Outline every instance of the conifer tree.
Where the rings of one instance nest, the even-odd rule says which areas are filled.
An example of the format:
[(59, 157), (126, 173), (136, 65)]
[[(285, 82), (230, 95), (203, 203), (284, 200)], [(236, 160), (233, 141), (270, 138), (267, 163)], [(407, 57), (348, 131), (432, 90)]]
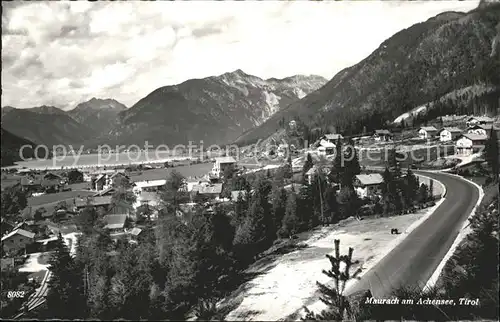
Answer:
[(429, 191), (428, 186), (423, 183), (422, 183), (419, 188), (419, 201), (422, 202), (427, 202), (429, 199)]
[(232, 217), (231, 221), (234, 227), (238, 227), (243, 221), (246, 216), (246, 215), (248, 208), (248, 201), (249, 194), (247, 193), (245, 197), (242, 193), (240, 193), (235, 203), (234, 204), (234, 214)]
[(332, 168), (329, 174), (329, 181), (332, 183), (342, 183), (343, 179), (344, 161), (343, 148), (342, 143), (340, 139), (338, 139), (336, 144), (335, 155), (333, 162)]
[(355, 176), (361, 173), (361, 169), (357, 152), (355, 148), (354, 141), (350, 140), (346, 150), (344, 169), (343, 173), (342, 184), (350, 187), (353, 185), (353, 181)]
[(390, 214), (394, 209), (394, 201), (396, 193), (396, 189), (394, 179), (392, 174), (388, 167), (387, 167), (382, 175), (383, 179), (382, 189), (383, 201), (384, 214)]
[(79, 228), (83, 233), (87, 235), (91, 234), (94, 230), (94, 226), (98, 218), (98, 216), (97, 212), (95, 208), (91, 206), (87, 206), (78, 214), (76, 218), (76, 222)]
[(269, 181), (263, 178), (258, 178), (254, 186), (254, 194), (252, 195), (250, 205), (245, 218), (242, 223), (236, 230), (233, 243), (237, 252), (246, 257), (254, 256), (265, 248), (275, 235), (275, 233), (271, 228), (272, 224), (271, 207), (267, 199), (271, 186)]
[(285, 216), (287, 200), (287, 194), (285, 189), (281, 188), (277, 188), (273, 190), (272, 207), (274, 227), (276, 232), (280, 232), (279, 231), (281, 227), (284, 216)]
[(281, 231), (279, 232), (280, 236), (287, 237), (291, 238), (291, 237), (298, 232), (300, 226), (300, 222), (299, 218), (297, 214), (297, 198), (295, 193), (288, 194), (285, 215), (282, 221)]
[(328, 307), (319, 314), (312, 312), (305, 308), (307, 315), (302, 320), (306, 321), (311, 320), (329, 320), (338, 321), (355, 319), (355, 312), (353, 312), (349, 299), (344, 293), (347, 282), (353, 279), (358, 279), (362, 269), (358, 268), (354, 273), (351, 273), (352, 266), (358, 264), (360, 261), (353, 261), (353, 255), (354, 249), (350, 247), (347, 255), (340, 255), (340, 240), (336, 239), (334, 242), (335, 252), (333, 256), (328, 254), (325, 256), (330, 260), (331, 267), (328, 271), (324, 270), (321, 272), (333, 280), (335, 286), (331, 287), (316, 281), (316, 283), (321, 294), (320, 300)]
[(404, 192), (403, 190), (405, 200), (405, 204), (409, 206), (410, 205), (417, 201), (419, 186), (418, 178), (414, 175), (413, 171), (409, 168), (408, 167), (406, 175), (404, 179)]
[(85, 300), (83, 294), (83, 277), (80, 271), (78, 271), (73, 258), (71, 256), (68, 249), (63, 240), (62, 236), (59, 234), (56, 244), (55, 250), (49, 261), (49, 269), (52, 274), (48, 284), (48, 293), (46, 299), (48, 313), (52, 318), (67, 319), (75, 319), (87, 316)]
[(292, 162), (291, 156), (289, 155), (287, 159), (286, 163), (284, 167), (284, 178), (287, 179), (291, 179), (293, 175)]
[(499, 180), (500, 162), (500, 154), (497, 133), (492, 126), (488, 140), (485, 146), (485, 158), (488, 164), (491, 168), (494, 180), (497, 181)]
[(432, 179), (430, 179), (429, 186), (429, 197), (432, 199), (434, 195), (434, 180)]
[(323, 222), (321, 223), (326, 224), (330, 224), (336, 222), (336, 217), (338, 210), (337, 196), (335, 188), (331, 185), (328, 185), (325, 190), (324, 197), (325, 203), (325, 207), (324, 211), (325, 217)]
[[(6, 219), (13, 216), (18, 213), (22, 210), (28, 205), (26, 193), (23, 190), (20, 184), (15, 185), (7, 188), (1, 192), (0, 214), (2, 218)], [(14, 217), (9, 219), (15, 219)]]
[(84, 283), (90, 311), (90, 316), (94, 318), (107, 319), (112, 319), (113, 310), (111, 302), (111, 295), (112, 285), (111, 281), (114, 271), (107, 252), (105, 248), (98, 248), (96, 252), (93, 255), (92, 266), (86, 266), (84, 273)]
[(184, 176), (177, 171), (173, 170), (170, 174), (166, 181), (162, 197), (162, 201), (167, 204), (171, 205), (175, 208), (178, 208), (178, 205), (181, 201), (181, 199), (185, 194), (179, 190), (184, 184), (185, 180)]
[(302, 175), (305, 181), (305, 174), (312, 168), (314, 164), (312, 158), (312, 156), (308, 153), (306, 157), (306, 160), (303, 166), (302, 173)]

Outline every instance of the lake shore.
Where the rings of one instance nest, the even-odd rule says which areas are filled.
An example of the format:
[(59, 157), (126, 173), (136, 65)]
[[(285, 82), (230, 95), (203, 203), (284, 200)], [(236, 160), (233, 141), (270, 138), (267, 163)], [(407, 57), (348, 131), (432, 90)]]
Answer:
[(166, 155), (162, 156), (155, 154), (152, 155), (147, 153), (132, 155), (128, 153), (122, 153), (118, 154), (88, 154), (77, 156), (72, 155), (63, 157), (56, 156), (51, 159), (44, 159), (20, 161), (11, 166), (2, 167), (2, 170), (14, 169), (43, 170), (79, 169), (95, 170), (96, 169), (125, 167), (135, 165), (146, 165), (163, 164), (167, 162), (197, 160), (197, 156), (185, 156), (181, 155), (177, 156)]

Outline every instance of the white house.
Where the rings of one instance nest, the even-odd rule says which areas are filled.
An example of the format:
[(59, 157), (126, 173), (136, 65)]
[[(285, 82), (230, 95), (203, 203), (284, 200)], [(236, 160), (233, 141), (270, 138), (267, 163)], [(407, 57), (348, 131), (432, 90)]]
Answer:
[(155, 219), (156, 215), (156, 207), (160, 205), (160, 197), (158, 193), (156, 192), (150, 192), (146, 191), (142, 192), (138, 193), (140, 194), (136, 194), (136, 200), (132, 207), (137, 210), (140, 206), (147, 205), (153, 208), (153, 214), (152, 218)]
[(154, 180), (138, 181), (133, 183), (132, 191), (137, 195), (143, 192), (155, 192), (157, 191), (165, 185), (167, 181), (166, 179), (157, 179), (159, 180)]
[(475, 152), (484, 146), (488, 138), (486, 135), (474, 134), (462, 134), (456, 142), (457, 153), (461, 155), (469, 155)]
[(91, 185), (93, 190), (98, 191), (104, 190), (110, 187), (107, 185), (108, 181), (107, 174), (100, 174), (93, 178), (91, 180)]
[(475, 134), (479, 135), (488, 136), (490, 132), (493, 127), (493, 124), (488, 124), (478, 125), (480, 124), (469, 127), (467, 130), (467, 134)]
[(290, 154), (287, 152), (290, 150), (290, 146), (287, 144), (280, 144), (277, 150), (278, 156), (283, 157), (284, 157)]
[(146, 204), (152, 207), (158, 206), (160, 202), (160, 196), (158, 195), (158, 191), (165, 186), (167, 179), (157, 179), (159, 180), (154, 180), (138, 181), (133, 183), (132, 188), (133, 193), (136, 195), (136, 200), (133, 206), (135, 210), (142, 205)]
[[(318, 167), (315, 165), (305, 173), (305, 180), (309, 183), (307, 184), (312, 184), (312, 183), (316, 177), (316, 176), (318, 172)], [(322, 168), (323, 173), (326, 175), (327, 175), (330, 173), (330, 169), (325, 167), (326, 168)]]
[(125, 214), (111, 214), (113, 215), (108, 215), (104, 216), (104, 220), (106, 224), (103, 229), (109, 229), (110, 231), (115, 233), (120, 232), (124, 232), (125, 225), (127, 217), (127, 215)]
[(428, 126), (426, 127), (421, 127), (418, 132), (420, 140), (421, 139), (430, 139), (435, 137), (438, 131), (434, 126)]
[(335, 151), (336, 145), (333, 143), (329, 141), (323, 140), (321, 140), (319, 144), (319, 146), (317, 150), (318, 155), (330, 155), (334, 153)]
[(215, 176), (219, 178), (223, 175), (225, 170), (230, 167), (236, 165), (237, 161), (232, 157), (216, 157), (215, 160), (211, 173)]
[(342, 140), (343, 138), (344, 137), (340, 134), (325, 134), (322, 138), (321, 136), (321, 140), (327, 141), (335, 144), (339, 139)]
[(92, 175), (89, 173), (84, 172), (83, 177), (83, 181), (86, 182), (90, 182), (92, 179)]
[(456, 139), (461, 135), (463, 131), (461, 129), (454, 127), (445, 127), (438, 132), (439, 137), (441, 142), (447, 142), (452, 141)]
[(494, 119), (486, 116), (479, 116), (477, 117), (473, 116), (475, 117), (470, 117), (466, 122), (467, 127), (471, 127), (477, 125), (483, 125), (492, 124), (494, 121)]
[(392, 140), (393, 136), (393, 135), (390, 131), (386, 129), (381, 129), (383, 130), (375, 130), (374, 134), (373, 135), (373, 139), (376, 141), (388, 141)]
[(360, 174), (355, 176), (354, 184), (356, 191), (361, 198), (371, 197), (376, 194), (380, 192), (380, 189), (383, 182), (383, 178), (381, 174), (377, 173), (370, 174)]
[(210, 182), (207, 180), (199, 180), (195, 181), (187, 181), (185, 186), (185, 190), (186, 192), (190, 192), (192, 191), (194, 186), (201, 184), (203, 182)]
[(201, 183), (203, 184), (196, 185), (193, 187), (192, 192), (198, 195), (214, 199), (219, 199), (222, 192), (222, 183)]
[(130, 177), (123, 171), (118, 171), (107, 175), (107, 181), (106, 183), (107, 187), (111, 187), (118, 183), (120, 179), (126, 180), (130, 180)]

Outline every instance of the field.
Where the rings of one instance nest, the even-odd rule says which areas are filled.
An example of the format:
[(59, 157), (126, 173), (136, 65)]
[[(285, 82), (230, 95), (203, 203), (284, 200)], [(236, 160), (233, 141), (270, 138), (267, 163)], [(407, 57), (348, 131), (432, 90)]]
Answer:
[(131, 173), (130, 177), (132, 181), (139, 181), (165, 179), (169, 176), (172, 171), (176, 171), (186, 177), (197, 177), (202, 176), (209, 173), (208, 172), (212, 169), (213, 165), (212, 163), (201, 163), (197, 164), (185, 166), (181, 166), (170, 168), (143, 170), (139, 172)]
[(68, 184), (68, 187), (72, 190), (86, 190), (90, 189), (90, 182), (80, 182), (82, 183), (78, 183)]
[(28, 197), (28, 206), (32, 206), (32, 207), (55, 203), (68, 200), (72, 200), (74, 198), (82, 197), (82, 198), (96, 194), (92, 191), (80, 190), (76, 190), (74, 191), (66, 191), (57, 193), (45, 194), (40, 196), (32, 197)]
[(14, 174), (4, 174), (2, 173), (1, 181), (0, 185), (2, 190), (9, 187), (19, 183), (22, 177), (18, 175)]
[[(341, 239), (341, 252), (345, 253), (350, 246), (354, 248), (354, 259), (360, 261), (363, 272), (367, 271), (401, 241), (413, 229), (432, 212), (437, 206), (412, 214), (385, 218), (367, 219), (360, 221), (350, 218), (330, 227), (322, 227), (310, 232), (303, 233), (299, 239), (302, 246), (296, 250), (284, 255), (261, 259), (246, 272), (255, 277), (243, 285), (229, 297), (218, 304), (221, 312), (228, 313), (223, 320), (247, 320), (274, 321), (282, 319), (295, 320), (302, 314), (304, 305), (312, 308), (318, 312), (322, 309), (317, 290), (316, 281), (327, 282), (328, 278), (322, 273), (322, 269), (328, 269), (329, 263), (324, 255), (333, 253), (334, 239)], [(397, 236), (390, 234), (390, 228), (396, 228), (403, 233)]]

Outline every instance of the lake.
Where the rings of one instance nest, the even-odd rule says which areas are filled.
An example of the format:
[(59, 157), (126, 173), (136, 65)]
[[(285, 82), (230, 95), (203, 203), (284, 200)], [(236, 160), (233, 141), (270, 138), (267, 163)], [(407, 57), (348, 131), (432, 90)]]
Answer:
[(105, 167), (126, 166), (136, 164), (163, 163), (167, 161), (193, 159), (197, 158), (194, 156), (173, 156), (166, 151), (136, 151), (132, 152), (128, 152), (103, 154), (84, 154), (78, 155), (78, 153), (65, 155), (66, 156), (55, 156), (51, 159), (34, 159), (16, 162), (16, 168), (21, 167), (41, 170), (48, 169), (73, 168), (86, 168)]

